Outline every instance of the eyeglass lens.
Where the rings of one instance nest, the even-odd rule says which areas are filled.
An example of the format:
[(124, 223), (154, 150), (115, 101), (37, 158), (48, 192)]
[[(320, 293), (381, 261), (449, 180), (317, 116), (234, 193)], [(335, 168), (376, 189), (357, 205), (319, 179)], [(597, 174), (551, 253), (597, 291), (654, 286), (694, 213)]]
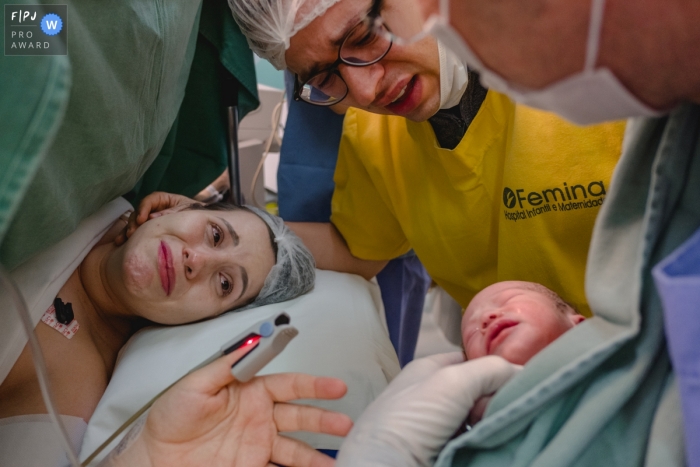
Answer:
[[(391, 47), (391, 41), (386, 34), (379, 34), (371, 19), (367, 19), (356, 25), (348, 34), (340, 47), (339, 58), (341, 62), (351, 66), (367, 66), (377, 62), (385, 56)], [(314, 104), (331, 105), (343, 99), (347, 94), (348, 90), (347, 85), (339, 73), (336, 66), (310, 77), (301, 87), (300, 96), (303, 100)]]

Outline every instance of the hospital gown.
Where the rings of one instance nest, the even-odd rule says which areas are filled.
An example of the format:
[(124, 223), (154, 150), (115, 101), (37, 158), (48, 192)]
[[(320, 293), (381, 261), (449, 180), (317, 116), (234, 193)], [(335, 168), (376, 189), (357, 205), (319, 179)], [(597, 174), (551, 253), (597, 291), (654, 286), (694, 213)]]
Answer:
[[(32, 414), (0, 419), (0, 465), (11, 467), (63, 467), (71, 465), (58, 438), (57, 431), (49, 416), (45, 414)], [(84, 420), (77, 417), (60, 415), (60, 417), (68, 435), (75, 452), (79, 452), (87, 426)]]

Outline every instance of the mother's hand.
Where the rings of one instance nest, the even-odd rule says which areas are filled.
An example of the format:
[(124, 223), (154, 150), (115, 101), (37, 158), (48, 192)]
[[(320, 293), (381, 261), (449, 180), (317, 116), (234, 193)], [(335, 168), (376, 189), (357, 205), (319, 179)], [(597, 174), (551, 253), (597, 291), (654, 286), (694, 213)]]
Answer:
[(335, 461), (303, 443), (280, 435), (280, 431), (307, 431), (345, 436), (353, 424), (348, 416), (318, 408), (286, 403), (296, 399), (337, 399), (344, 395), (347, 388), (341, 380), (300, 374), (280, 374), (257, 377), (246, 383), (240, 383), (231, 375), (230, 368), (249, 349), (240, 349), (185, 377), (154, 404), (138, 437), (132, 432), (126, 438), (134, 439), (132, 445), (115, 449), (111, 465), (190, 466), (222, 466), (261, 467), (270, 466), (274, 463), (292, 467), (319, 467), (332, 466)]

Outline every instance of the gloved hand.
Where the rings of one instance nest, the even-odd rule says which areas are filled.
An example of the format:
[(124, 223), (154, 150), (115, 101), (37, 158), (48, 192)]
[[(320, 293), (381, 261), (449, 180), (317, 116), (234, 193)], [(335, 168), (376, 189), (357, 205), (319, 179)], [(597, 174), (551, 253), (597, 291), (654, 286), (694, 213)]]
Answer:
[(496, 356), (489, 356), (465, 362), (462, 352), (437, 355), (415, 361), (406, 366), (390, 385), (363, 413), (342, 445), (336, 463), (336, 467), (387, 467), (432, 466), (441, 449), (462, 425), (477, 400), (486, 395), (492, 394), (507, 382), (521, 367)]

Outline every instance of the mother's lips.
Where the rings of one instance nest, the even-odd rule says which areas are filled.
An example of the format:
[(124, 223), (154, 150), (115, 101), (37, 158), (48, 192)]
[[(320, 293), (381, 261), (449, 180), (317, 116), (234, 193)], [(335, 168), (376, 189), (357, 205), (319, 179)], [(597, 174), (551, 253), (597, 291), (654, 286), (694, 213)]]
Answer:
[(173, 266), (173, 257), (172, 252), (169, 246), (165, 241), (161, 241), (159, 246), (158, 257), (158, 268), (162, 287), (168, 297), (174, 288), (175, 282), (175, 274)]
[(487, 354), (492, 354), (493, 349), (504, 340), (508, 333), (503, 334), (503, 332), (519, 324), (517, 321), (505, 319), (503, 319), (493, 323), (488, 327), (486, 337)]

